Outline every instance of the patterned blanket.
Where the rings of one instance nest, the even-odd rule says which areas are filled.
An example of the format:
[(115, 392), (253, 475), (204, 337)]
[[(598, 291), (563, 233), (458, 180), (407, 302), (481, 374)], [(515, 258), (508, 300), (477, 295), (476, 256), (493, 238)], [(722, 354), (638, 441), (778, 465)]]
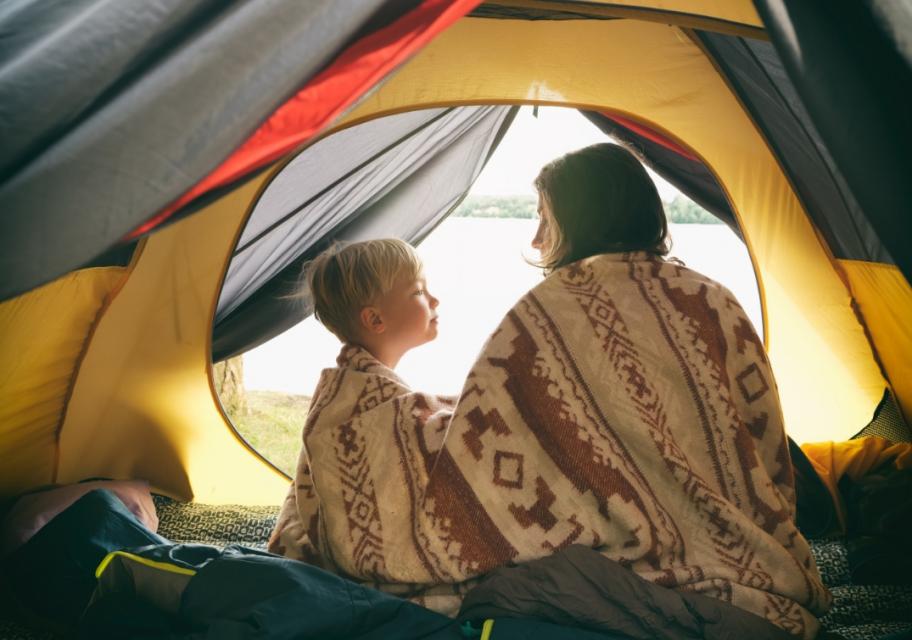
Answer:
[(820, 578), (808, 545), (795, 526), (793, 480), (775, 384), (762, 344), (738, 303), (726, 288), (680, 265), (640, 253), (600, 255), (557, 270), (517, 302), (483, 348), (457, 401), (416, 392), (360, 347), (344, 347), (336, 369), (323, 371), (303, 434), (304, 445), (296, 477), (272, 535), (270, 549), (400, 593), (429, 595), (425, 603), (440, 609), (453, 604), (440, 593), (458, 594), (473, 579), (499, 566), (544, 556), (575, 542), (588, 545), (657, 584), (719, 598), (757, 614), (798, 636), (812, 638), (831, 599)]

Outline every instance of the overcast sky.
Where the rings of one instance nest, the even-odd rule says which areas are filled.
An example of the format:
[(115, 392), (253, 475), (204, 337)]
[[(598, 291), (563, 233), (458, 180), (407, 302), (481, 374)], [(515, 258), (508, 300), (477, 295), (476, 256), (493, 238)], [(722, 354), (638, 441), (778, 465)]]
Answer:
[[(514, 122), (485, 169), (472, 188), (471, 193), (478, 195), (500, 195), (535, 194), (532, 182), (542, 166), (553, 159), (568, 152), (606, 139), (606, 135), (574, 109), (557, 107), (540, 107), (536, 118), (531, 107), (522, 107)], [(677, 190), (656, 174), (650, 171), (663, 200), (669, 202), (678, 194)]]

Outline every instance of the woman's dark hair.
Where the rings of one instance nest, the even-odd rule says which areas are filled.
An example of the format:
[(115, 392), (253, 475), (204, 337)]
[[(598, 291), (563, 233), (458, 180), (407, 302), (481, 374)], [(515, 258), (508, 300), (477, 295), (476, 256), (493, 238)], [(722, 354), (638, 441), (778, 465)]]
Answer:
[(600, 143), (567, 154), (545, 165), (533, 183), (540, 196), (547, 201), (556, 225), (550, 250), (544, 251), (539, 265), (550, 270), (590, 256), (605, 253), (644, 251), (663, 257), (670, 249), (667, 220), (655, 185), (643, 166), (630, 150), (616, 144)]

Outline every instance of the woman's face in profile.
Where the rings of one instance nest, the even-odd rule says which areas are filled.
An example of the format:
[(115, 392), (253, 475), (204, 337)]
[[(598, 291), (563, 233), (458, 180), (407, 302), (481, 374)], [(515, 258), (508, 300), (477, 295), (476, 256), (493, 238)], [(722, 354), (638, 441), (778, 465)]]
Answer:
[(553, 217), (548, 199), (541, 193), (538, 194), (538, 208), (539, 224), (535, 234), (530, 245), (544, 255), (549, 251), (552, 240), (552, 235), (550, 232), (550, 225), (553, 224)]

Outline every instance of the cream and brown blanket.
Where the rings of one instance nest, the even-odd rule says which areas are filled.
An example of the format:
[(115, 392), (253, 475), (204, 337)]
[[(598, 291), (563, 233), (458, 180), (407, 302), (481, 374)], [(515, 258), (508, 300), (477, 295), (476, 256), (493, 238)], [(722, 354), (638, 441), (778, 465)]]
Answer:
[(297, 474), (272, 537), (270, 550), (321, 565), (347, 576), (405, 594), (426, 593), (425, 604), (444, 610), (471, 580), (499, 566), (541, 557), (574, 543), (586, 544), (656, 584), (716, 597), (757, 614), (798, 636), (811, 638), (830, 602), (807, 544), (795, 526), (793, 478), (775, 383), (762, 344), (740, 306), (726, 288), (680, 265), (640, 253), (597, 256), (557, 270), (518, 301), (491, 336), (469, 374), (458, 401), (411, 391), (395, 374), (357, 346), (343, 349), (338, 368), (324, 371), (303, 434), (304, 444)]

